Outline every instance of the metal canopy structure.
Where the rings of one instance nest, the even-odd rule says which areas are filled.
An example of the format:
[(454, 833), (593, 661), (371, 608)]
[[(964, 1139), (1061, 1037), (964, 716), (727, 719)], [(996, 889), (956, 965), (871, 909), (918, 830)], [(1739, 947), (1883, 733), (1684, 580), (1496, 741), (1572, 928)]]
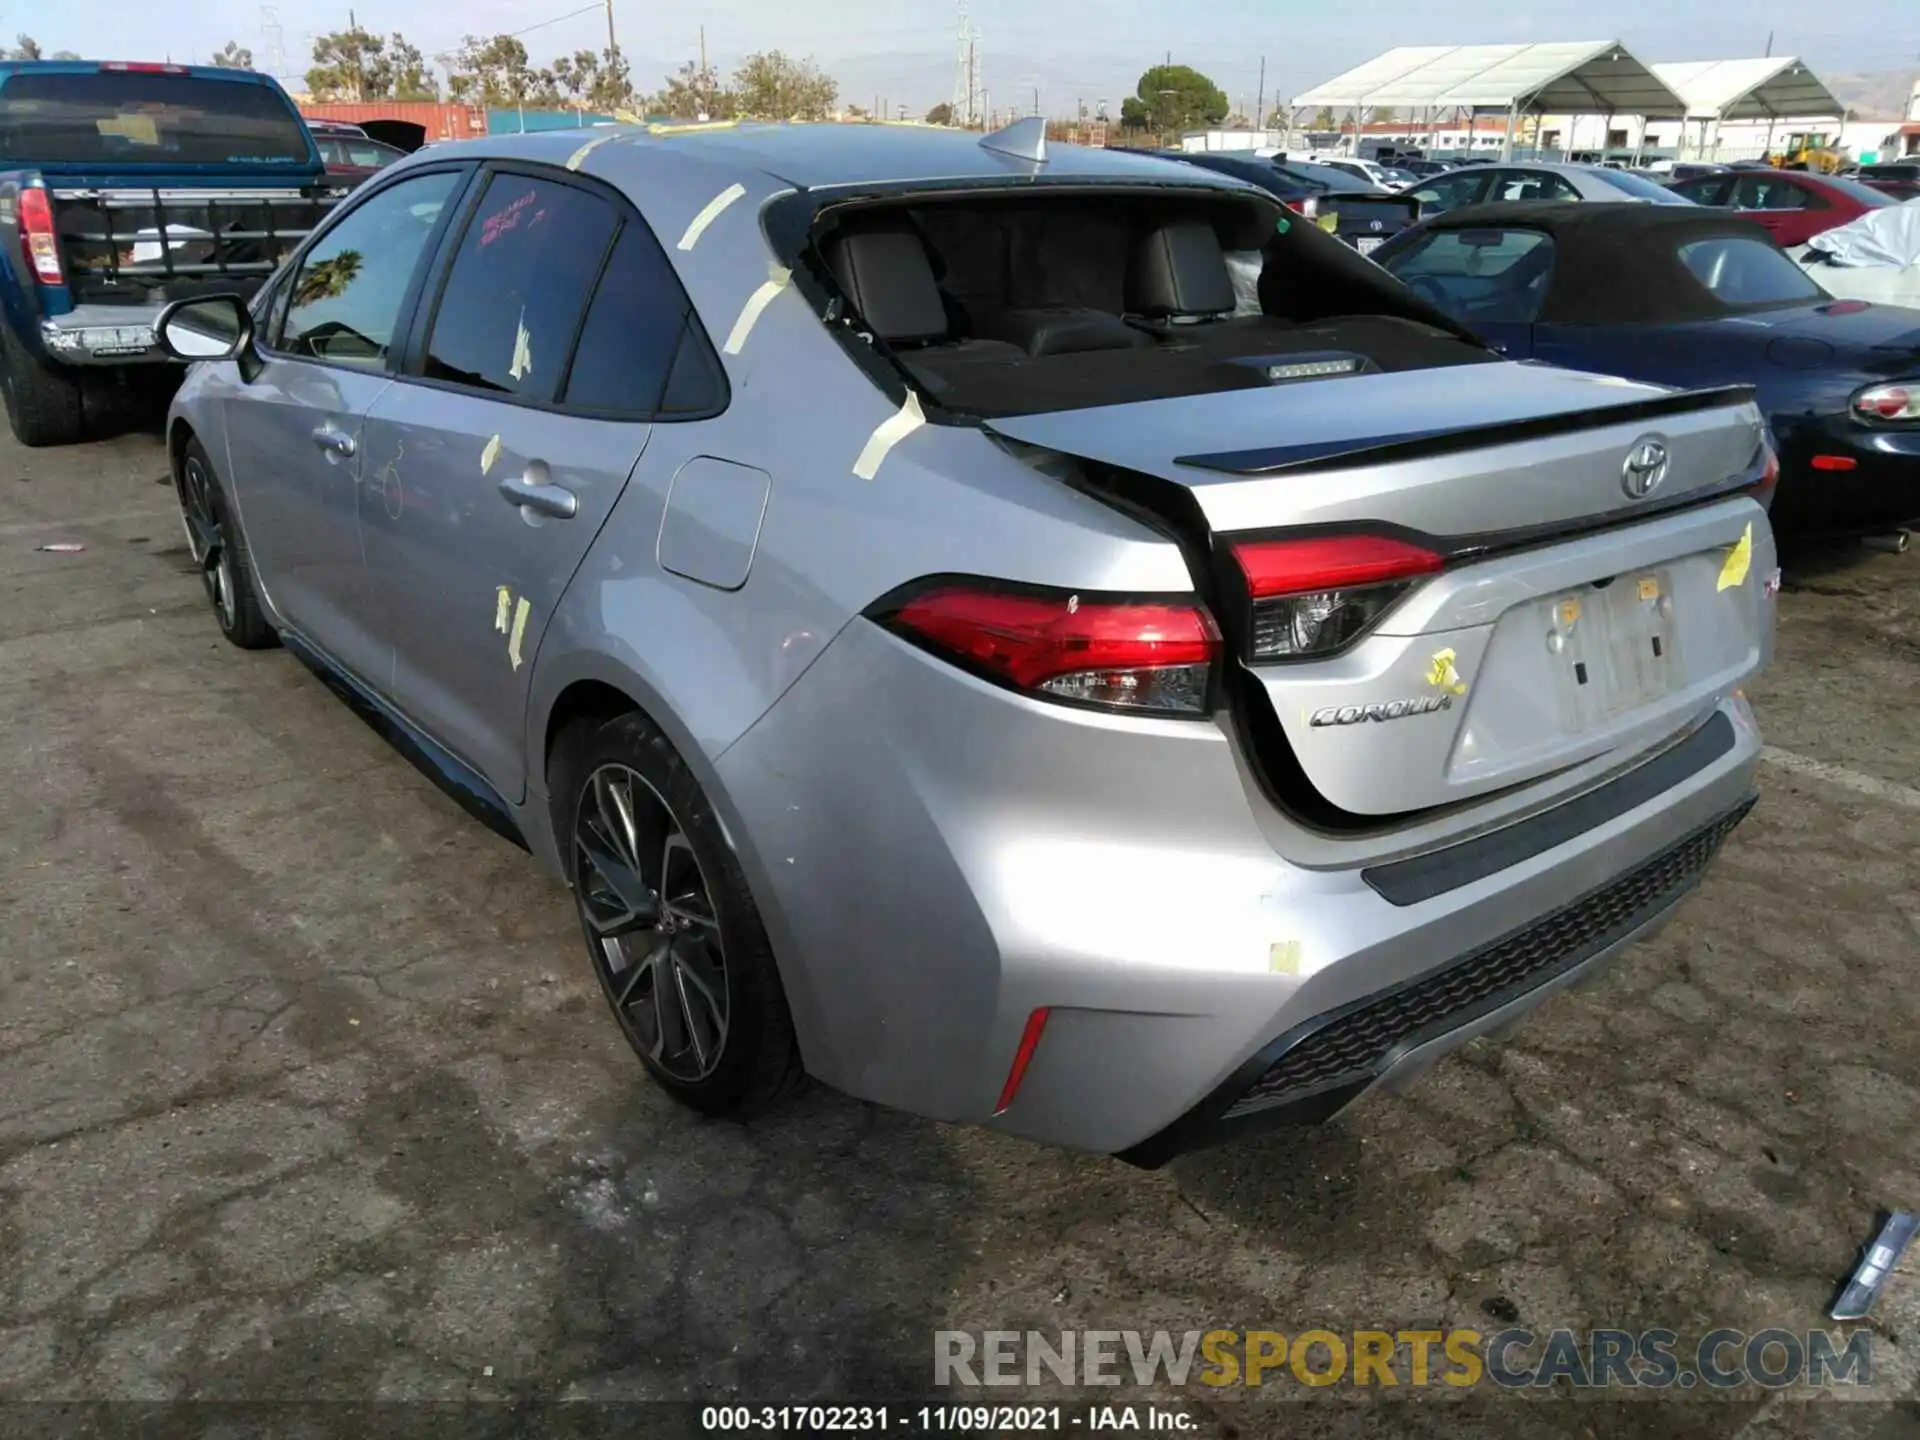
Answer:
[(1292, 99), (1295, 109), (1321, 107), (1367, 110), (1381, 107), (1473, 110), (1499, 113), (1626, 114), (1679, 119), (1687, 114), (1685, 102), (1667, 83), (1616, 41), (1443, 47), (1399, 47)]
[(1684, 100), (1688, 119), (1735, 120), (1807, 119), (1845, 116), (1845, 105), (1796, 57), (1763, 58), (1657, 64), (1651, 68), (1657, 78)]

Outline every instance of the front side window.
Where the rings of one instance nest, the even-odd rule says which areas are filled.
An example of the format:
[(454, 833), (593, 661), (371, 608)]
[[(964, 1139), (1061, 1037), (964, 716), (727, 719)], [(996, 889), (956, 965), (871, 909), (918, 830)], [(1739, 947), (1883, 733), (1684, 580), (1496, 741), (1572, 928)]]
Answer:
[(442, 171), (411, 177), (368, 197), (319, 236), (301, 260), (288, 288), (286, 315), (280, 329), (279, 348), (292, 355), (377, 370), (385, 367), (406, 295), (442, 211), (463, 177), (455, 171)]
[(1672, 186), (1673, 192), (1698, 205), (1712, 207), (1723, 207), (1727, 205), (1734, 187), (1732, 176), (1716, 175), (1691, 180)]
[(437, 307), (425, 361), (424, 376), (535, 402), (551, 402), (555, 397), (583, 315), (619, 221), (612, 205), (574, 186), (514, 173), (497, 173), (492, 178), (462, 237)]
[(1515, 202), (1576, 200), (1580, 197), (1574, 187), (1561, 177), (1548, 172), (1519, 171), (1502, 173), (1498, 178), (1495, 190), (1488, 198)]
[(1545, 297), (1554, 261), (1554, 244), (1543, 232), (1529, 229), (1489, 229), (1437, 231), (1386, 262), (1386, 268), (1416, 292), (1464, 323), (1532, 323)]
[(1793, 181), (1764, 177), (1751, 177), (1741, 180), (1735, 190), (1734, 208), (1745, 210), (1782, 212), (1808, 208), (1811, 196), (1807, 190)]
[(1692, 275), (1726, 305), (1740, 309), (1756, 309), (1814, 302), (1826, 298), (1824, 291), (1793, 261), (1762, 238), (1718, 237), (1681, 244), (1677, 253)]
[(1673, 192), (1658, 183), (1628, 172), (1608, 169), (1600, 169), (1593, 172), (1596, 178), (1613, 188), (1639, 199), (1657, 203), (1671, 203), (1674, 198)]
[(1438, 214), (1476, 202), (1487, 186), (1488, 174), (1482, 173), (1449, 176), (1425, 185), (1415, 193), (1415, 198), (1421, 203), (1421, 214)]

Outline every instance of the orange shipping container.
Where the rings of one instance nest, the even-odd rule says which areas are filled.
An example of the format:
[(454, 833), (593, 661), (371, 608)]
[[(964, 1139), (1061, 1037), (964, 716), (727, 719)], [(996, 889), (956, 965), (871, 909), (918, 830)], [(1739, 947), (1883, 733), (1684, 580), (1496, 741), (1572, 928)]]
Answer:
[(487, 116), (483, 107), (435, 102), (377, 102), (332, 102), (300, 104), (298, 108), (304, 117), (355, 123), (383, 119), (399, 120), (422, 126), (428, 141), (460, 140), (484, 136), (487, 132)]

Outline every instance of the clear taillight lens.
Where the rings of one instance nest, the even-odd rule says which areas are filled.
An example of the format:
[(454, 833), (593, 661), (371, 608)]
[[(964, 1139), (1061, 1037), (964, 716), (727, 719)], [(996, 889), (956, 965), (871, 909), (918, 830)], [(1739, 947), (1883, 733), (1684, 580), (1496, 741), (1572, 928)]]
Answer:
[(1444, 568), (1444, 556), (1414, 544), (1384, 536), (1356, 535), (1246, 542), (1233, 546), (1233, 555), (1245, 578), (1252, 609), (1251, 658), (1256, 661), (1313, 658), (1336, 653), (1364, 634), (1421, 579)]
[(1870, 420), (1889, 421), (1920, 420), (1920, 384), (1913, 385), (1895, 384), (1870, 388), (1855, 395), (1852, 404), (1855, 413)]
[(1155, 601), (1090, 598), (1069, 592), (1003, 586), (983, 581), (938, 582), (876, 612), (874, 617), (896, 633), (985, 678), (1035, 696), (1130, 712), (1193, 715), (1207, 714), (1213, 668), (1220, 649), (1219, 632), (1207, 610), (1191, 600)]

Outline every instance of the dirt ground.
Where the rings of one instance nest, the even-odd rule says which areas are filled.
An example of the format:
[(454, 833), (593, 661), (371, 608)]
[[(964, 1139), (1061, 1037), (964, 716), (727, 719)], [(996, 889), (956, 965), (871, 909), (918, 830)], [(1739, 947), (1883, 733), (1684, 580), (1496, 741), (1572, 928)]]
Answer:
[[(62, 452), (0, 451), (0, 1103), (0, 1398), (51, 1400), (823, 1400), (928, 1396), (935, 1329), (1502, 1328), (1814, 1329), (1882, 1209), (1920, 1206), (1920, 1044), (1913, 977), (1920, 921), (1920, 554), (1815, 556), (1789, 567), (1776, 666), (1754, 693), (1771, 751), (1758, 808), (1678, 922), (1593, 987), (1553, 1001), (1510, 1043), (1469, 1047), (1404, 1099), (1372, 1099), (1328, 1127), (1193, 1156), (1155, 1174), (888, 1113), (818, 1090), (750, 1131), (690, 1119), (648, 1085), (603, 1011), (564, 892), (442, 797), (284, 652), (245, 656), (221, 642), (188, 561), (156, 439), (139, 435)], [(1862, 1405), (1785, 1390), (1764, 1403), (1494, 1397), (1466, 1416), (1374, 1392), (1163, 1393), (1204, 1434), (1915, 1434), (1920, 1420), (1884, 1402), (1912, 1395), (1920, 1363), (1920, 1270), (1897, 1277), (1876, 1315), (1875, 1384)]]

